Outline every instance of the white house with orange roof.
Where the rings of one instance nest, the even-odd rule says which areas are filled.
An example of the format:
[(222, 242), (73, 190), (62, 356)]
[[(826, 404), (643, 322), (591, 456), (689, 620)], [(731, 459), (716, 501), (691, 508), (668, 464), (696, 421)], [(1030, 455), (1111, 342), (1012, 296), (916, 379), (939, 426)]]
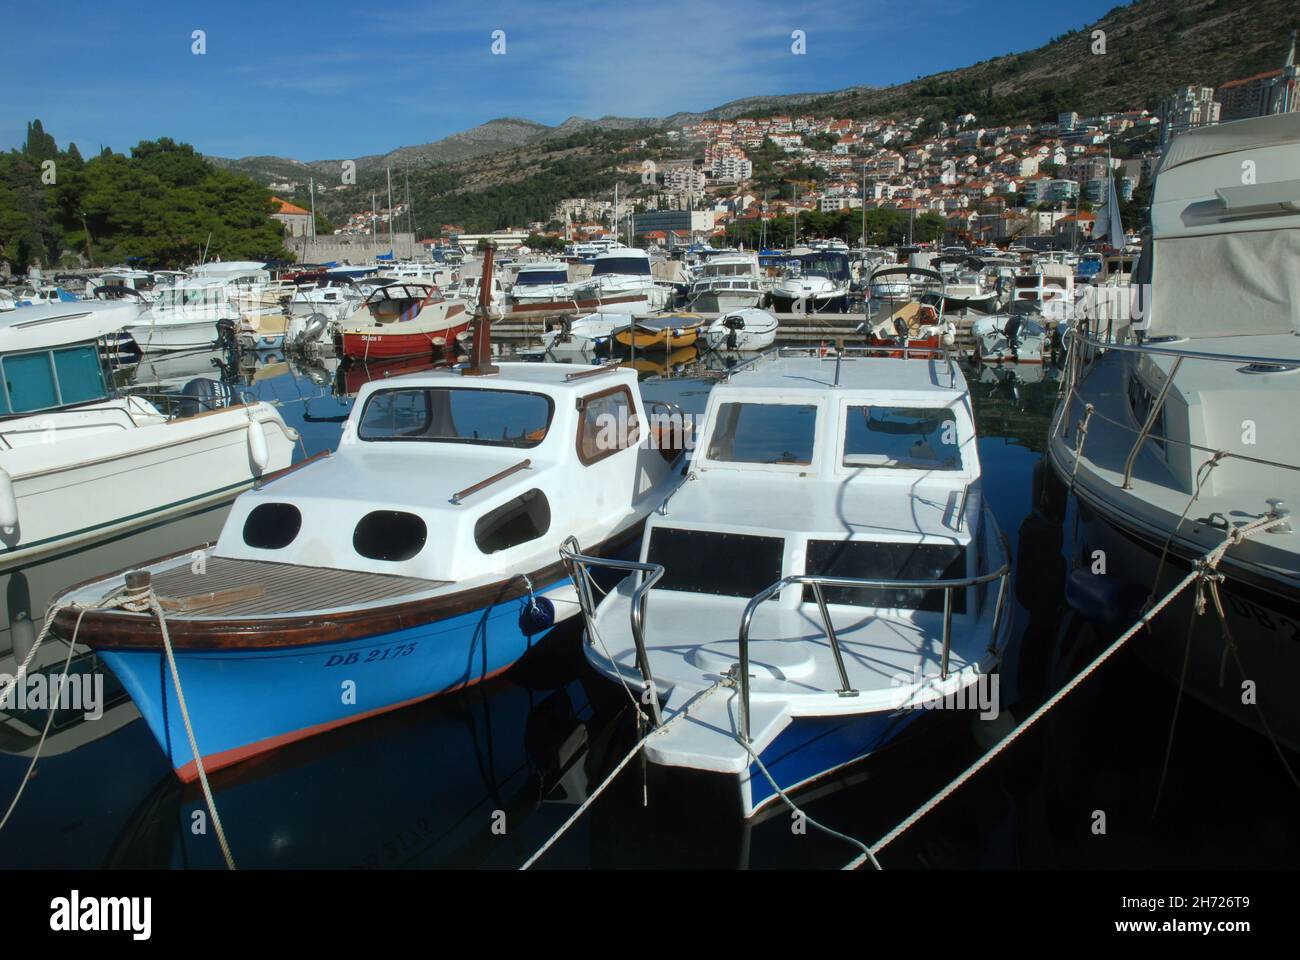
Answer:
[(314, 233), (311, 212), (301, 207), (283, 200), (277, 197), (272, 197), (272, 201), (276, 204), (276, 212), (272, 214), (272, 218), (282, 222), (285, 236), (296, 237), (312, 236)]

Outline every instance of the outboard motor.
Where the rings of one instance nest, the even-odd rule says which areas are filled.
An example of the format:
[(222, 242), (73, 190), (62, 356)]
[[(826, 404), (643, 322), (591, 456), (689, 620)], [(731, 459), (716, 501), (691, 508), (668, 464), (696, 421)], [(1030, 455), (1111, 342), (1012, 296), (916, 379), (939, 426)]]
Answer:
[(197, 378), (188, 382), (181, 391), (180, 416), (187, 417), (228, 406), (233, 402), (234, 392), (229, 384), (209, 378)]
[(1004, 334), (1009, 348), (1013, 356), (1018, 356), (1018, 349), (1021, 344), (1020, 335), (1019, 337), (1022, 322), (1020, 317), (1013, 314), (1009, 319), (1004, 329)]
[(745, 323), (743, 317), (736, 315), (729, 315), (723, 321), (723, 325), (727, 330), (726, 346), (728, 350), (733, 350), (737, 349), (738, 339), (738, 332), (744, 329)]
[(909, 337), (909, 329), (906, 321), (901, 317), (895, 316), (893, 323), (895, 332), (899, 339), (900, 345), (906, 345)]
[(231, 319), (221, 319), (216, 322), (216, 335), (215, 346), (221, 350), (230, 350), (236, 348), (238, 343), (237, 323)]
[(323, 336), (329, 325), (330, 321), (328, 317), (321, 313), (313, 313), (308, 318), (299, 339), (301, 343), (311, 343), (319, 341)]

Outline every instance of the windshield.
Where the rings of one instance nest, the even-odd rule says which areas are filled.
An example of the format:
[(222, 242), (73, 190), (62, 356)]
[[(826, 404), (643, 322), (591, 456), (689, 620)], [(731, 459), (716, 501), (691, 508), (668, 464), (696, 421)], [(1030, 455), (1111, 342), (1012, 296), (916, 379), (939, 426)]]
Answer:
[(359, 421), (358, 436), (365, 441), (420, 441), (453, 442), (526, 448), (536, 446), (545, 438), (553, 413), (553, 402), (544, 395), (525, 392), (443, 387), (421, 387), (378, 391), (370, 397)]
[(827, 253), (821, 253), (800, 258), (800, 271), (803, 276), (819, 276), (834, 280), (848, 279), (848, 258), (841, 254)]
[(864, 406), (849, 406), (845, 438), (843, 464), (847, 467), (892, 468), (937, 470), (957, 470), (962, 467), (954, 412), (948, 408), (898, 407)]
[(595, 262), (592, 276), (608, 275), (613, 274), (650, 275), (650, 267), (647, 259), (640, 257), (630, 257), (618, 256), (601, 259)]
[(514, 285), (521, 286), (547, 284), (562, 284), (567, 282), (567, 270), (544, 270), (520, 272)]
[(727, 462), (769, 464), (793, 464), (806, 465), (811, 463), (815, 436), (816, 405), (730, 402), (720, 406), (708, 453), (708, 459)]

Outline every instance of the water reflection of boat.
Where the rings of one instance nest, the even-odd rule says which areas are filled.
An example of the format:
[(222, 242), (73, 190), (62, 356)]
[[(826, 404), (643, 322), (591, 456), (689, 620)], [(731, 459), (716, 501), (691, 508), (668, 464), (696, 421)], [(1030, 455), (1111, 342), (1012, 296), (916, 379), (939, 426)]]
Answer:
[(337, 368), (335, 396), (355, 396), (366, 384), (405, 374), (449, 367), (450, 363), (445, 359), (435, 359), (429, 355), (388, 360), (354, 361), (345, 362)]
[(681, 373), (687, 367), (695, 363), (700, 355), (698, 349), (693, 345), (678, 348), (667, 355), (641, 355), (623, 362), (623, 366), (629, 366), (640, 374), (667, 377)]
[[(564, 678), (554, 688), (522, 684), (512, 677), (345, 727), (212, 775), (210, 782), (240, 866), (317, 868), (512, 867), (523, 861), (587, 795), (593, 765), (603, 758), (604, 728), (593, 727), (586, 694), (573, 661), (580, 657), (570, 635), (564, 651), (546, 650), (548, 660), (565, 660)], [(193, 814), (206, 808), (198, 787), (168, 778), (140, 803), (118, 838), (104, 865), (117, 868), (218, 867), (222, 857), (211, 835), (195, 835), (189, 828)], [(416, 761), (433, 753), (437, 763)], [(305, 794), (315, 798), (311, 805), (299, 802)]]

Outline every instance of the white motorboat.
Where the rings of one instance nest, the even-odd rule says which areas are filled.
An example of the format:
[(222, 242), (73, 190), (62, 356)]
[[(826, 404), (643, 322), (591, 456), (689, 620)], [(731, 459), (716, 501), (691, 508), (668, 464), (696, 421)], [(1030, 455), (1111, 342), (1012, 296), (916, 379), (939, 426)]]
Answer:
[(565, 316), (552, 321), (550, 327), (540, 338), (544, 349), (550, 351), (558, 350), (591, 351), (603, 348), (609, 344), (614, 332), (627, 327), (629, 320), (628, 313), (603, 312), (590, 314), (574, 319)]
[(1025, 301), (1037, 305), (1043, 322), (1054, 325), (1070, 320), (1074, 316), (1075, 297), (1074, 271), (1071, 267), (1059, 262), (1045, 261), (1032, 266), (1023, 274), (1012, 278), (1011, 302)]
[[(767, 353), (712, 388), (688, 478), (647, 521), (639, 564), (620, 564), (566, 550), (587, 621), (586, 658), (607, 679), (631, 688), (661, 731), (643, 747), (653, 770), (710, 781), (732, 796), (746, 818), (777, 798), (768, 775), (784, 790), (794, 789), (873, 753), (892, 741), (937, 698), (952, 705), (997, 694), (993, 672), (1011, 632), (1007, 587), (1010, 554), (982, 491), (972, 409), (965, 379), (949, 357), (902, 361), (862, 348), (821, 357), (816, 350)], [(588, 576), (600, 567), (635, 570), (598, 603)]]
[(780, 322), (771, 312), (754, 307), (727, 312), (710, 323), (704, 329), (703, 337), (708, 346), (715, 350), (756, 351), (768, 348), (775, 342)]
[(1051, 335), (1043, 323), (1037, 301), (1012, 301), (1007, 312), (980, 317), (971, 324), (969, 331), (975, 342), (979, 359), (986, 364), (1008, 363), (1031, 364), (1042, 364), (1051, 351)]
[(141, 396), (116, 396), (105, 370), (100, 346), (122, 320), (122, 306), (85, 303), (44, 318), (39, 312), (60, 312), (60, 307), (35, 307), (5, 315), (0, 324), (0, 364), (5, 372), (0, 407), (0, 569), (18, 565), (228, 500), (257, 480), (289, 465), (297, 435), (268, 403), (237, 403), (222, 384), (206, 379), (193, 381), (173, 402), (173, 412)]
[(512, 304), (548, 303), (565, 300), (570, 297), (571, 291), (567, 264), (557, 261), (537, 261), (521, 266), (509, 291), (509, 299)]
[(774, 286), (770, 294), (773, 309), (779, 313), (798, 312), (806, 313), (847, 312), (848, 294), (851, 281), (847, 255), (837, 251), (793, 250), (792, 260), (786, 273)]
[(645, 308), (651, 311), (665, 309), (669, 304), (672, 292), (671, 286), (658, 284), (652, 273), (649, 255), (645, 250), (620, 247), (597, 255), (594, 260), (591, 278), (574, 284), (572, 295), (579, 302), (645, 298)]
[(211, 348), (221, 339), (221, 324), (238, 325), (239, 313), (230, 297), (231, 287), (225, 280), (188, 280), (159, 290), (155, 299), (137, 319), (125, 328), (143, 353), (200, 350)]
[(708, 312), (727, 312), (759, 307), (767, 295), (759, 270), (757, 253), (734, 252), (715, 255), (700, 264), (688, 289), (687, 300), (690, 309)]
[[(1150, 237), (1133, 277), (1146, 293), (1135, 316), (1080, 319), (1070, 337), (1062, 393), (1049, 436), (1048, 458), (1055, 475), (1074, 492), (1083, 534), (1075, 547), (1080, 566), (1067, 580), (1067, 597), (1086, 616), (1109, 620), (1116, 633), (1132, 624), (1147, 597), (1161, 598), (1207, 555), (1252, 523), (1259, 531), (1228, 546), (1216, 570), (1223, 580), (1183, 592), (1132, 645), (1134, 652), (1188, 693), (1243, 723), (1300, 750), (1300, 543), (1288, 515), (1300, 496), (1300, 435), (1295, 422), (1300, 399), (1300, 298), (1296, 267), (1300, 259), (1300, 224), (1296, 172), (1300, 167), (1300, 114), (1288, 113), (1194, 129), (1172, 139), (1154, 181)], [(1205, 615), (1193, 616), (1197, 596), (1206, 596)]]

